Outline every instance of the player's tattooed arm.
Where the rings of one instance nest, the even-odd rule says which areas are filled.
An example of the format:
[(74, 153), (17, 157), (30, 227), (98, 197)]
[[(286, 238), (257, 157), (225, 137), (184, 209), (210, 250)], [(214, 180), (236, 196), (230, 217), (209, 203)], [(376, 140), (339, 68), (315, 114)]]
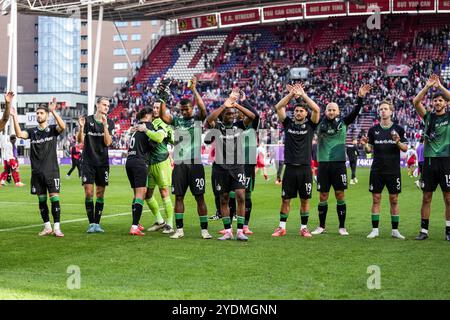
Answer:
[(3, 130), (6, 125), (7, 121), (8, 122), (10, 115), (11, 103), (13, 99), (14, 95), (14, 93), (13, 92), (9, 92), (5, 94), (5, 110), (3, 114), (2, 119), (0, 119), (0, 131)]
[(13, 108), (11, 108), (11, 112), (10, 114), (13, 120), (14, 127), (15, 133), (18, 138), (24, 139), (28, 139), (29, 137), (28, 132), (26, 131), (22, 131), (19, 124), (17, 117), (17, 113), (15, 109)]
[(426, 109), (422, 102), (423, 99), (431, 88), (434, 87), (438, 86), (439, 80), (438, 76), (434, 75), (432, 75), (429, 79), (426, 84), (423, 88), (413, 100), (413, 104), (417, 112), (421, 118), (425, 118), (424, 117), (426, 113)]
[(287, 89), (289, 93), (283, 98), (275, 105), (275, 109), (276, 111), (280, 122), (282, 122), (286, 119), (286, 115), (285, 108), (288, 103), (294, 98), (294, 94), (295, 95), (293, 86), (289, 85), (287, 85)]
[(52, 100), (49, 105), (49, 110), (55, 119), (57, 126), (56, 130), (60, 133), (64, 131), (66, 126), (65, 123), (57, 112), (56, 113), (57, 102), (55, 97), (53, 97)]
[(172, 124), (173, 120), (173, 119), (172, 115), (168, 112), (167, 111), (167, 106), (165, 102), (161, 101), (160, 103), (159, 115), (162, 120), (167, 124)]
[(84, 116), (80, 116), (78, 119), (79, 131), (78, 129), (77, 138), (77, 142), (83, 144), (84, 144), (84, 127), (86, 122), (86, 118)]

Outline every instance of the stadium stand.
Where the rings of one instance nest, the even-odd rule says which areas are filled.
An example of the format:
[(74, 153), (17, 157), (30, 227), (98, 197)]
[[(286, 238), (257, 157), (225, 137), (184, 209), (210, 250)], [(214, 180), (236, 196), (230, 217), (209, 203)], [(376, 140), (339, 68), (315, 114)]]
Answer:
[[(411, 100), (432, 73), (440, 73), (444, 80), (450, 80), (450, 14), (422, 15), (383, 16), (382, 30), (368, 30), (363, 17), (346, 17), (310, 22), (287, 22), (276, 25), (243, 26), (224, 30), (181, 34), (162, 38), (144, 62), (139, 72), (114, 95), (113, 109), (109, 117), (117, 123), (115, 146), (126, 147), (122, 137), (134, 119), (136, 111), (153, 101), (156, 87), (162, 78), (174, 79), (171, 87), (175, 103), (182, 97), (191, 94), (186, 88), (186, 82), (194, 75), (205, 73), (218, 73), (214, 82), (200, 82), (202, 96), (211, 109), (218, 105), (233, 87), (238, 86), (244, 90), (248, 98), (261, 114), (261, 128), (277, 129), (279, 125), (272, 107), (281, 98), (286, 84), (289, 80), (289, 70), (294, 67), (307, 67), (310, 71), (306, 83), (309, 95), (323, 107), (330, 101), (337, 102), (345, 115), (355, 103), (356, 92), (364, 81), (374, 86), (363, 111), (357, 121), (350, 129), (349, 140), (365, 132), (377, 121), (374, 107), (385, 98), (392, 99), (395, 106), (397, 120), (406, 130), (410, 143), (415, 143), (420, 136), (422, 125), (413, 109)], [(392, 76), (386, 71), (387, 65), (408, 65), (404, 76)]]

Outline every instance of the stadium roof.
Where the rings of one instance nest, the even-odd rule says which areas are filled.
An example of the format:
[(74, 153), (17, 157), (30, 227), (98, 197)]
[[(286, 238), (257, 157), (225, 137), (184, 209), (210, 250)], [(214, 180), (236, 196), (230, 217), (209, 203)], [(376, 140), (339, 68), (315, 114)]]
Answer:
[[(97, 19), (100, 5), (103, 4), (104, 8), (104, 20), (116, 21), (145, 20), (153, 20), (157, 19), (168, 20), (183, 17), (187, 17), (200, 14), (228, 10), (248, 8), (266, 5), (270, 5), (305, 2), (315, 2), (320, 0), (311, 0), (299, 1), (291, 0), (289, 1), (257, 0), (167, 0), (90, 0), (93, 3), (93, 18)], [(18, 9), (19, 13), (27, 14), (68, 17), (78, 15), (82, 18), (87, 18), (87, 4), (88, 0), (16, 0), (18, 4)], [(12, 0), (0, 0), (5, 7)], [(354, 0), (351, 2), (358, 2), (358, 0)]]

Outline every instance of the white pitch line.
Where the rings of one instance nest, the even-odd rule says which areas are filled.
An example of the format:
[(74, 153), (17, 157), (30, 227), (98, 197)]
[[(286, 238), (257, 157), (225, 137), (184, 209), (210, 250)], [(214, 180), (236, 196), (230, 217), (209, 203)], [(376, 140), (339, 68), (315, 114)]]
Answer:
[[(44, 225), (42, 224), (35, 224), (37, 225), (32, 225), (16, 227), (4, 229), (0, 229), (0, 232), (11, 231), (25, 229), (33, 228), (37, 227), (41, 227)], [(106, 215), (102, 216), (102, 219), (105, 218), (121, 216), (129, 215), (132, 213), (130, 212), (125, 212), (123, 213), (114, 214), (110, 215)], [(81, 219), (76, 219), (64, 221), (61, 222), (62, 225), (66, 225), (65, 224), (83, 221), (89, 220), (86, 218), (79, 218)], [(143, 212), (147, 212), (151, 210), (143, 210)]]

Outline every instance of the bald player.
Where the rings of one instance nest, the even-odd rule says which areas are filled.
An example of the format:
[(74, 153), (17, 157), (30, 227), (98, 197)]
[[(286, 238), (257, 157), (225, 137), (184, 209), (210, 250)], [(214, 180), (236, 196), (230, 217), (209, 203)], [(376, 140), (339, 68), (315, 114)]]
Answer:
[(329, 103), (326, 108), (324, 119), (319, 123), (317, 131), (318, 139), (317, 156), (319, 164), (318, 173), (317, 190), (320, 194), (318, 209), (320, 225), (312, 234), (322, 234), (325, 230), (326, 215), (328, 208), (328, 202), (329, 192), (332, 185), (334, 190), (337, 203), (337, 211), (339, 222), (339, 234), (346, 237), (348, 233), (345, 227), (346, 212), (345, 193), (345, 189), (347, 189), (347, 180), (345, 146), (348, 126), (354, 122), (360, 112), (363, 105), (363, 99), (371, 89), (371, 86), (366, 84), (359, 89), (357, 102), (357, 106), (345, 117), (341, 119), (339, 107), (336, 103)]

